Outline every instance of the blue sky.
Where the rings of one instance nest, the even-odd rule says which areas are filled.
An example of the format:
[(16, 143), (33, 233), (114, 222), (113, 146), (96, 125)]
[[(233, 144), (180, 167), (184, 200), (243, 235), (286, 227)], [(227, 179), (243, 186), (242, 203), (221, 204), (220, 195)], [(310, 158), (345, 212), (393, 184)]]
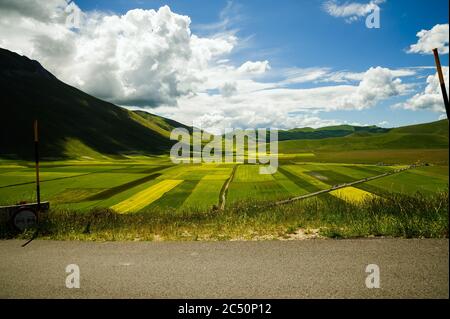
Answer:
[[(304, 0), (284, 0), (280, 1), (268, 0), (251, 0), (249, 1), (233, 1), (237, 13), (241, 16), (231, 27), (239, 29), (239, 36), (243, 38), (252, 37), (251, 41), (252, 47), (234, 57), (236, 62), (244, 62), (250, 59), (270, 59), (272, 66), (285, 67), (295, 66), (299, 67), (330, 66), (339, 69), (365, 70), (374, 65), (381, 65), (391, 67), (433, 65), (433, 59), (428, 56), (405, 54), (404, 50), (417, 41), (416, 33), (423, 29), (431, 29), (434, 25), (448, 23), (449, 2), (445, 0), (422, 1), (392, 0), (382, 4), (381, 29), (366, 29), (363, 20), (350, 24), (346, 23), (325, 13), (321, 6), (324, 1)], [(196, 25), (213, 24), (220, 20), (220, 13), (228, 4), (229, 0), (219, 0), (207, 1), (203, 0), (175, 1), (133, 0), (80, 0), (75, 2), (84, 10), (109, 10), (121, 15), (134, 8), (157, 9), (165, 4), (178, 14), (188, 15), (191, 19), (193, 32), (197, 31)]]
[[(381, 4), (381, 29), (367, 29), (364, 24), (364, 19), (350, 24), (325, 13), (321, 6), (324, 1), (305, 1), (291, 0), (285, 1), (259, 0), (257, 1), (234, 1), (235, 12), (238, 16), (230, 27), (239, 29), (238, 35), (243, 38), (250, 38), (248, 47), (233, 55), (233, 61), (238, 64), (250, 60), (269, 60), (273, 68), (302, 67), (324, 67), (362, 72), (373, 66), (381, 66), (391, 68), (418, 66), (434, 66), (434, 61), (432, 55), (406, 54), (404, 50), (417, 41), (416, 33), (423, 29), (431, 29), (434, 25), (448, 23), (448, 14), (449, 4), (447, 0), (422, 1), (396, 0)], [(104, 1), (77, 1), (81, 8), (87, 10), (110, 10), (122, 14), (134, 8), (156, 9), (164, 5), (169, 5), (173, 12), (189, 16), (192, 20), (192, 30), (201, 34), (206, 32), (200, 28), (196, 28), (197, 25), (213, 24), (219, 22), (221, 13), (229, 4), (228, 0), (206, 1), (202, 0), (184, 1)], [(437, 120), (435, 112), (421, 111), (391, 110), (389, 102), (379, 104), (377, 108), (353, 112), (349, 111), (323, 112), (320, 117), (367, 124), (377, 124), (387, 120), (392, 125), (401, 125), (411, 123), (416, 123)], [(448, 54), (443, 59), (443, 64), (448, 66)], [(396, 120), (389, 121), (393, 116)]]
[[(214, 0), (167, 1), (145, 0), (76, 0), (76, 4), (99, 29), (115, 28), (93, 15), (96, 11), (103, 16), (123, 16), (135, 9), (154, 10), (159, 13), (160, 8), (167, 5), (171, 10), (156, 22), (174, 16), (176, 20), (181, 15), (190, 17), (189, 31), (202, 40), (189, 45), (194, 53), (183, 62), (172, 60), (158, 61), (148, 44), (136, 52), (146, 52), (147, 57), (136, 58), (135, 64), (143, 65), (144, 61), (152, 60), (152, 72), (145, 73), (142, 66), (130, 76), (129, 70), (121, 70), (124, 64), (120, 51), (112, 52), (118, 58), (108, 66), (109, 70), (117, 68), (117, 72), (96, 71), (107, 77), (118, 78), (118, 82), (110, 84), (110, 92), (106, 89), (109, 79), (105, 81), (105, 87), (98, 88), (98, 78), (80, 67), (63, 69), (60, 62), (38, 47), (25, 48), (25, 44), (6, 39), (3, 44), (36, 58), (62, 79), (94, 95), (126, 107), (141, 108), (185, 122), (200, 120), (211, 126), (240, 126), (248, 124), (258, 126), (318, 126), (345, 123), (371, 124), (393, 126), (433, 121), (443, 116), (443, 108), (439, 103), (434, 79), (435, 73), (433, 56), (426, 51), (406, 52), (420, 40), (416, 34), (423, 29), (429, 31), (430, 39), (436, 33), (448, 32), (448, 16), (449, 4), (447, 0), (418, 1), (398, 0), (357, 0), (353, 1), (325, 0), (242, 1)], [(86, 61), (82, 54), (96, 43), (112, 43), (112, 37), (102, 39), (87, 23), (84, 29), (68, 31), (67, 38), (78, 38), (71, 62)], [(365, 26), (366, 13), (349, 22), (350, 15), (340, 14), (338, 10), (351, 5), (371, 5), (380, 8), (381, 28), (370, 29)], [(129, 49), (150, 38), (144, 34), (127, 33), (125, 19), (118, 18), (117, 24), (122, 27), (121, 34), (130, 34)], [(133, 82), (129, 78), (166, 78), (169, 69), (175, 80), (164, 85)], [(446, 43), (435, 42), (441, 46), (441, 59), (444, 66), (448, 66), (448, 39)], [(191, 65), (192, 59), (202, 62), (187, 73), (182, 68), (175, 71), (173, 65)], [(143, 88), (142, 92), (118, 94), (121, 85), (124, 92), (134, 91), (132, 85)], [(170, 64), (165, 73), (157, 72), (164, 63)], [(185, 84), (197, 75), (204, 83), (193, 80), (191, 85)], [(124, 44), (116, 34), (117, 48)], [(447, 31), (438, 30), (437, 25), (447, 26)], [(162, 91), (168, 88), (176, 93), (172, 95)], [(98, 67), (98, 57), (90, 67)], [(286, 95), (287, 106), (280, 105)], [(379, 95), (371, 97), (371, 89)], [(317, 97), (317, 103), (311, 100), (310, 96)], [(199, 57), (195, 57), (195, 52), (202, 52)], [(145, 19), (152, 20), (153, 16), (148, 15)], [(62, 36), (54, 35), (58, 42)], [(172, 22), (164, 22), (171, 28)]]

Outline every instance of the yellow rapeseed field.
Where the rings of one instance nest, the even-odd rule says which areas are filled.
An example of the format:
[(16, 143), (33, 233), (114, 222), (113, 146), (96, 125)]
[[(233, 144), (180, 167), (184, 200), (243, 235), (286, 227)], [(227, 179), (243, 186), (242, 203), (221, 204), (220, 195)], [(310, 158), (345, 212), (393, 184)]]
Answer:
[(158, 199), (162, 197), (164, 194), (180, 184), (184, 180), (164, 180), (144, 190), (113, 206), (111, 208), (120, 213), (136, 212), (147, 206)]
[(341, 189), (335, 190), (330, 192), (330, 194), (334, 196), (349, 202), (355, 203), (359, 203), (362, 202), (368, 198), (372, 198), (377, 196), (371, 193), (354, 187), (346, 187)]

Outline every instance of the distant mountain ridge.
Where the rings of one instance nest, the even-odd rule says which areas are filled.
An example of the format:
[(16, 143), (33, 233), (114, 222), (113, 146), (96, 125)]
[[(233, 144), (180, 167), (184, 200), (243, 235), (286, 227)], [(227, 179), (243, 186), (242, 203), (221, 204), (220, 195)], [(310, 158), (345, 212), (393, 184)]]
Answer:
[[(32, 126), (34, 119), (39, 119), (42, 158), (47, 159), (80, 158), (122, 158), (127, 155), (142, 154), (142, 155), (167, 154), (175, 141), (170, 141), (170, 133), (174, 127), (183, 127), (192, 132), (192, 128), (179, 122), (139, 110), (131, 111), (94, 97), (62, 82), (49, 72), (38, 62), (10, 51), (0, 48), (0, 158), (8, 158), (29, 160), (33, 158), (33, 147)], [(361, 126), (343, 125), (317, 128), (299, 128), (279, 131), (280, 152), (291, 153), (312, 150), (338, 151), (367, 149), (448, 148), (448, 120), (390, 129), (373, 126)]]
[(333, 137), (321, 139), (312, 139), (304, 140), (300, 139), (292, 140), (286, 140), (279, 143), (279, 150), (283, 153), (293, 153), (313, 151), (333, 151), (338, 152), (342, 151), (359, 150), (394, 149), (447, 149), (449, 146), (449, 124), (447, 119), (434, 122), (421, 124), (389, 129), (388, 131), (380, 133), (365, 131), (355, 131), (348, 135), (341, 137)]
[(387, 133), (390, 129), (373, 126), (363, 126), (341, 125), (336, 126), (331, 126), (314, 129), (309, 127), (301, 128), (297, 128), (289, 130), (282, 130), (278, 131), (279, 139), (280, 141), (289, 140), (318, 139), (321, 139), (335, 137), (342, 137), (350, 135), (354, 133)]

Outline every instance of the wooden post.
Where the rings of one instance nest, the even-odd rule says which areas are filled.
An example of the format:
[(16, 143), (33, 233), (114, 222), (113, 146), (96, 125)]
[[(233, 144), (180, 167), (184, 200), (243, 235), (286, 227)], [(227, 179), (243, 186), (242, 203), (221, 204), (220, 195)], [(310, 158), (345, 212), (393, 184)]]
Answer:
[(35, 160), (36, 180), (36, 190), (37, 196), (38, 212), (40, 209), (40, 203), (41, 205), (40, 196), (40, 188), (39, 167), (39, 150), (38, 146), (39, 142), (38, 127), (38, 120), (34, 120), (34, 136), (35, 156)]
[(446, 89), (445, 82), (443, 74), (439, 56), (438, 49), (436, 48), (437, 49), (433, 49), (437, 71), (439, 78), (442, 93), (447, 116), (447, 119), (449, 119), (449, 101)]

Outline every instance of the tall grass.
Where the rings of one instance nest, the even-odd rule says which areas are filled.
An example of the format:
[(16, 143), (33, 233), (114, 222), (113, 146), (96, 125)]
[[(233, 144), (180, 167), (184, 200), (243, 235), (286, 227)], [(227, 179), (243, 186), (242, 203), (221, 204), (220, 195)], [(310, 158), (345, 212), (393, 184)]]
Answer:
[[(109, 209), (96, 209), (86, 212), (81, 212), (66, 210), (53, 210), (41, 216), (38, 237), (48, 239), (65, 240), (69, 239), (82, 240), (228, 240), (237, 239), (248, 240), (265, 238), (274, 239), (282, 239), (300, 228), (307, 232), (313, 229), (323, 237), (340, 238), (349, 238), (375, 236), (386, 236), (410, 238), (448, 238), (448, 190), (431, 195), (423, 195), (418, 193), (413, 196), (389, 194), (381, 198), (367, 198), (363, 203), (351, 204), (328, 195), (324, 195), (282, 206), (262, 207), (261, 202), (239, 202), (224, 210), (209, 210), (191, 209), (183, 211), (155, 209), (133, 214), (119, 214)], [(17, 233), (4, 217), (0, 221), (0, 238), (27, 238), (32, 235), (33, 229), (23, 233)]]

